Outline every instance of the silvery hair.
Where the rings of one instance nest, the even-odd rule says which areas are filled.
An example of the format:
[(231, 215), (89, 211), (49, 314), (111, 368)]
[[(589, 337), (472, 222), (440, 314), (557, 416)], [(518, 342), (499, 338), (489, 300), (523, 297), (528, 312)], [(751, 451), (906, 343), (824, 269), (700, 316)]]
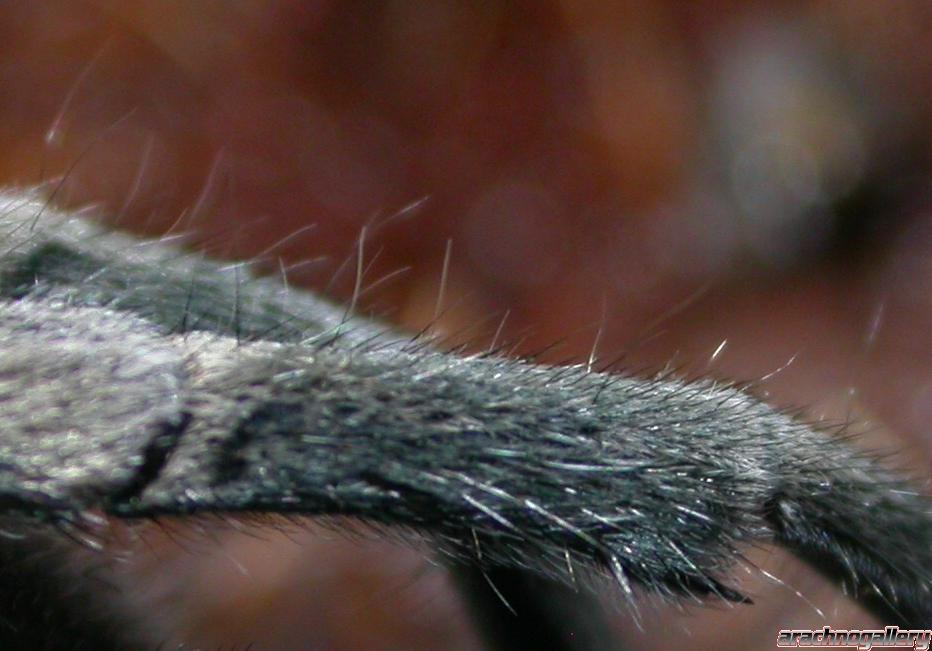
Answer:
[[(23, 562), (24, 552), (59, 544), (96, 514), (127, 520), (213, 513), (345, 516), (385, 530), (422, 536), (451, 567), (495, 649), (534, 648), (543, 638), (551, 649), (605, 649), (608, 632), (579, 577), (609, 576), (634, 610), (641, 593), (736, 602), (751, 601), (729, 581), (747, 546), (773, 542), (805, 560), (889, 624), (921, 629), (932, 625), (932, 517), (929, 499), (837, 433), (822, 431), (726, 383), (594, 372), (585, 366), (545, 366), (490, 353), (470, 355), (445, 352), (431, 342), (354, 315), (325, 299), (252, 274), (248, 264), (216, 263), (160, 240), (146, 241), (104, 229), (80, 214), (58, 211), (27, 191), (0, 194), (0, 531), (0, 647), (130, 649), (133, 642), (80, 610), (80, 591), (60, 599), (56, 574), (41, 563)], [(489, 586), (510, 595), (509, 604), (490, 596)], [(505, 606), (532, 619), (509, 616)]]

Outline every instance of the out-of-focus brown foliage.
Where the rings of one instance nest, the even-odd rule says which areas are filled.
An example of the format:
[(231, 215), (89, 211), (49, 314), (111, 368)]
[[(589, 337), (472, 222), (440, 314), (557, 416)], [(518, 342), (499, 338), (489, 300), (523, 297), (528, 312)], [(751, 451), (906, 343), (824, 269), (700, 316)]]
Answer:
[[(748, 380), (768, 375), (795, 355), (794, 362), (763, 386), (778, 403), (812, 405), (814, 416), (872, 415), (899, 439), (927, 449), (932, 415), (932, 229), (928, 201), (932, 98), (932, 9), (919, 2), (599, 2), (345, 2), (322, 0), (0, 2), (0, 182), (26, 184), (49, 181), (58, 202), (101, 204), (123, 224), (154, 234), (186, 230), (209, 251), (228, 257), (268, 253), (270, 271), (291, 264), (288, 280), (350, 296), (353, 270), (344, 268), (365, 224), (366, 285), (379, 284), (362, 303), (414, 328), (434, 317), (447, 239), (454, 242), (440, 327), (481, 347), (509, 309), (503, 336), (527, 354), (570, 334), (548, 360), (588, 358), (594, 341), (605, 363), (628, 348), (623, 367), (652, 369), (671, 360), (685, 370)], [(811, 621), (812, 608), (784, 587), (767, 593), (740, 623), (727, 612), (689, 620), (696, 649), (719, 638), (725, 621), (733, 648), (751, 648), (747, 636), (772, 629)], [(861, 623), (842, 597), (798, 570), (784, 570), (808, 598)], [(344, 621), (332, 648), (359, 648)], [(799, 609), (810, 618), (765, 610), (768, 598)], [(366, 634), (372, 639), (396, 640), (387, 619)], [(304, 648), (281, 632), (282, 648)]]

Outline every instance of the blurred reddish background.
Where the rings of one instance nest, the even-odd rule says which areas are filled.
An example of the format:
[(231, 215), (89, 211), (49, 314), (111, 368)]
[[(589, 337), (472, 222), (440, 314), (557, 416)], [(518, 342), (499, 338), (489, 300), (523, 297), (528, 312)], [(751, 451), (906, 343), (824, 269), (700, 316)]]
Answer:
[[(266, 270), (289, 266), (288, 279), (348, 299), (354, 283), (350, 260), (365, 225), (365, 309), (419, 330), (435, 316), (447, 239), (452, 253), (439, 330), (476, 348), (487, 347), (506, 314), (500, 338), (527, 355), (561, 341), (542, 361), (585, 361), (593, 349), (603, 365), (621, 357), (620, 368), (651, 371), (670, 363), (684, 372), (747, 380), (773, 375), (757, 389), (779, 405), (808, 405), (810, 417), (865, 422), (869, 440), (908, 448), (911, 468), (927, 474), (932, 408), (932, 219), (929, 198), (932, 92), (932, 5), (915, 2), (593, 2), (341, 2), (337, 1), (71, 2), (0, 2), (0, 181), (28, 185), (44, 182), (60, 205), (100, 204), (121, 225), (149, 233), (191, 232), (192, 242), (222, 257), (262, 255)], [(265, 639), (268, 649), (473, 648), (454, 612), (407, 614), (392, 595), (364, 608), (374, 623), (367, 629), (350, 616), (329, 613), (333, 637), (315, 647), (295, 624), (308, 614), (253, 585), (195, 600), (183, 625), (207, 640)], [(794, 590), (824, 609), (834, 625), (871, 623), (831, 587), (779, 559), (764, 562), (794, 587), (761, 586), (755, 609), (677, 619), (671, 630), (689, 630), (693, 648), (770, 648), (777, 627), (825, 624)], [(288, 562), (347, 556), (345, 545), (309, 537)], [(309, 608), (371, 590), (372, 579), (339, 575), (342, 593), (321, 592)], [(233, 603), (240, 614), (236, 627), (215, 629)]]

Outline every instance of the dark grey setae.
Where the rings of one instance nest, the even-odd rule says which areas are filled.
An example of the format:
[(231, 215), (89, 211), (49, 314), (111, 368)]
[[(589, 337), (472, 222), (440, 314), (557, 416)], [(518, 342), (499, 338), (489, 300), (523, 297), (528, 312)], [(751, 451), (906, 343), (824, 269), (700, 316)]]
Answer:
[[(633, 605), (641, 588), (673, 597), (688, 594), (732, 601), (745, 600), (728, 579), (747, 544), (774, 540), (838, 581), (886, 623), (923, 629), (932, 626), (932, 516), (929, 499), (842, 440), (797, 421), (734, 387), (668, 378), (635, 378), (591, 372), (584, 367), (546, 367), (493, 355), (459, 356), (354, 316), (316, 296), (252, 277), (246, 265), (221, 265), (164, 244), (111, 233), (77, 216), (53, 210), (36, 197), (20, 191), (0, 195), (0, 530), (25, 529), (40, 540), (79, 526), (84, 514), (100, 511), (118, 518), (222, 512), (346, 515), (383, 527), (420, 531), (457, 567), (465, 590), (478, 591), (482, 577), (512, 583), (528, 609), (562, 603), (549, 638), (556, 649), (610, 648), (596, 615), (569, 604), (586, 602), (585, 589), (575, 597), (575, 577), (595, 568), (613, 577)], [(50, 602), (52, 589), (34, 579), (42, 571), (17, 561), (23, 540), (0, 544), (0, 642), (7, 649), (39, 635), (75, 642), (75, 648), (127, 648), (128, 642), (87, 630), (90, 621), (69, 611), (30, 625), (23, 604)], [(504, 630), (492, 604), (476, 606), (493, 642), (506, 649), (534, 643), (535, 625)], [(576, 636), (558, 639), (577, 617), (588, 619)]]

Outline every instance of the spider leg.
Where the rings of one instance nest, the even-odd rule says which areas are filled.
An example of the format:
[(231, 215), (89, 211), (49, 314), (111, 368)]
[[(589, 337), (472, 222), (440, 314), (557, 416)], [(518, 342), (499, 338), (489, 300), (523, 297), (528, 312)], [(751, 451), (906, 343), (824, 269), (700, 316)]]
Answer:
[(558, 612), (548, 636), (572, 649), (585, 649), (604, 629), (585, 599), (573, 597), (571, 567), (600, 567), (616, 579), (626, 601), (634, 603), (633, 585), (664, 594), (748, 601), (727, 582), (743, 545), (777, 541), (848, 587), (863, 604), (885, 620), (920, 628), (932, 622), (932, 520), (928, 498), (840, 439), (826, 435), (735, 388), (709, 382), (605, 375), (582, 366), (557, 369), (493, 356), (460, 356), (410, 344), (410, 337), (346, 312), (311, 293), (284, 289), (240, 269), (203, 260), (157, 242), (143, 243), (48, 209), (15, 196), (0, 215), (0, 400), (4, 401), (0, 447), (0, 502), (5, 512), (50, 521), (93, 507), (121, 519), (204, 513), (287, 513), (352, 516), (379, 527), (425, 534), (454, 564), (473, 569), (459, 574), (486, 630), (501, 645), (537, 639), (544, 629), (509, 621), (500, 608), (487, 606), (489, 585), (499, 588), (508, 603), (534, 613)]

